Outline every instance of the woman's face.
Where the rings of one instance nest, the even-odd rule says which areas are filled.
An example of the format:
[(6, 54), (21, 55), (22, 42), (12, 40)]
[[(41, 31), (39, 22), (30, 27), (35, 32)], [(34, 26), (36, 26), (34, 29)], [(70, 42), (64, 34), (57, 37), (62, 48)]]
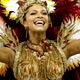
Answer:
[(29, 29), (29, 30), (37, 32), (41, 32), (46, 31), (48, 27), (48, 21), (49, 23), (48, 19), (49, 21), (48, 17), (48, 13), (45, 7), (44, 7), (39, 4), (34, 4), (33, 6), (29, 8), (27, 13), (26, 16), (26, 20), (24, 22), (25, 29), (27, 26)]

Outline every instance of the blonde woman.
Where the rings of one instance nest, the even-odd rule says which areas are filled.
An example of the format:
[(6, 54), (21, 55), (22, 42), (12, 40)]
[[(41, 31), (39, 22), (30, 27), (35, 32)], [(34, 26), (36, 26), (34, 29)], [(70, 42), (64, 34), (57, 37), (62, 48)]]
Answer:
[[(34, 0), (26, 0), (24, 1), (20, 1), (18, 2), (20, 6), (18, 10), (18, 18), (17, 18), (20, 23), (24, 26), (27, 33), (28, 33), (28, 37), (26, 41), (18, 44), (18, 46), (13, 47), (15, 48), (1, 47), (0, 50), (0, 61), (4, 62), (10, 66), (13, 70), (15, 78), (18, 80), (62, 80), (62, 77), (67, 68), (67, 58), (69, 58), (71, 56), (80, 52), (80, 46), (77, 44), (80, 44), (80, 40), (75, 40), (71, 42), (62, 50), (54, 41), (47, 39), (46, 34), (46, 32), (49, 26), (50, 18), (49, 14), (52, 10), (47, 7), (48, 6), (44, 3), (48, 3), (46, 1)], [(53, 1), (51, 2), (53, 6), (56, 4)], [(54, 7), (52, 8), (54, 9)]]

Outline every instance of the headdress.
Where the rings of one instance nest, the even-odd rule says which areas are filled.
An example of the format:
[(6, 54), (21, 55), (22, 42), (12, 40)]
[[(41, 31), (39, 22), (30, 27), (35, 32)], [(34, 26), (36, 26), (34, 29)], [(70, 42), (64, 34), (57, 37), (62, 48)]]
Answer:
[(54, 1), (50, 0), (20, 0), (17, 2), (19, 5), (17, 19), (18, 22), (19, 20), (21, 24), (23, 24), (25, 13), (26, 13), (28, 8), (32, 5), (35, 4), (39, 4), (43, 5), (47, 8), (48, 12), (49, 13), (53, 12), (55, 8), (54, 6), (56, 5)]

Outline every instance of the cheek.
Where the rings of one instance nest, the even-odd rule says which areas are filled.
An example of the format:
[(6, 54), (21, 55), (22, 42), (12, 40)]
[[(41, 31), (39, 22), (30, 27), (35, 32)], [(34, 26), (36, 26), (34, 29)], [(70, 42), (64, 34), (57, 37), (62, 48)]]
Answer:
[(47, 23), (49, 23), (49, 17), (47, 17), (45, 18)]
[(30, 26), (33, 20), (30, 18), (29, 18), (25, 21), (27, 21), (27, 25)]
[(26, 14), (26, 22), (27, 26), (30, 26), (32, 22), (33, 21), (31, 16), (28, 14)]
[(49, 23), (48, 19), (45, 19), (47, 20), (45, 21), (47, 26)]

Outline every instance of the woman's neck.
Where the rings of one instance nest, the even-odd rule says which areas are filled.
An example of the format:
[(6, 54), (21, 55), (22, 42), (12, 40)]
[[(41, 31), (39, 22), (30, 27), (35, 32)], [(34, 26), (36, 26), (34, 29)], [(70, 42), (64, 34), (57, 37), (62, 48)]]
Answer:
[(46, 32), (37, 32), (29, 31), (29, 39), (32, 43), (37, 44), (41, 42), (41, 40), (46, 39)]

